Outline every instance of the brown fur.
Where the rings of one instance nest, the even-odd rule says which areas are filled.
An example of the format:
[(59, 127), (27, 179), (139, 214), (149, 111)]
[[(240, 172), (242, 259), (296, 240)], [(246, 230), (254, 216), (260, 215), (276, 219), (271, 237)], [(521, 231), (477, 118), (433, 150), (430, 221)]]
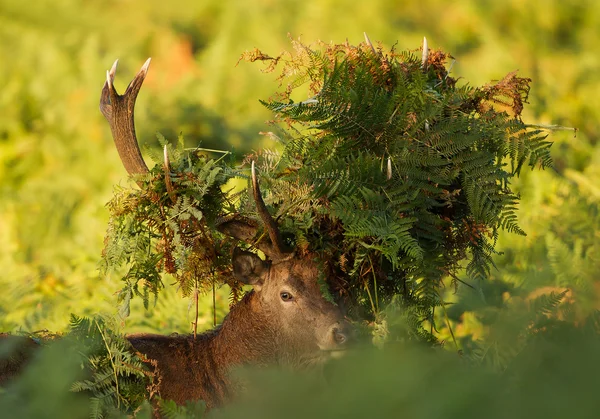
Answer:
[[(317, 281), (317, 270), (313, 263), (294, 258), (270, 266), (253, 255), (244, 252), (233, 265), (238, 267), (237, 277), (255, 285), (255, 290), (246, 295), (231, 311), (219, 328), (195, 337), (191, 336), (132, 335), (128, 337), (134, 348), (156, 363), (156, 372), (159, 395), (165, 399), (171, 399), (181, 405), (188, 400), (204, 400), (208, 407), (220, 406), (235, 394), (240, 383), (235, 383), (229, 373), (234, 366), (247, 364), (258, 365), (281, 364), (297, 366), (313, 363), (323, 357), (323, 350), (339, 349), (344, 343), (346, 327), (339, 308), (323, 299)], [(294, 300), (286, 302), (281, 300), (281, 292), (288, 292), (294, 296)]]
[[(40, 346), (35, 341), (30, 338), (11, 335), (7, 333), (0, 333), (0, 353), (3, 355), (0, 358), (0, 385), (18, 375), (31, 359), (33, 354)], [(9, 352), (10, 356), (4, 356)]]

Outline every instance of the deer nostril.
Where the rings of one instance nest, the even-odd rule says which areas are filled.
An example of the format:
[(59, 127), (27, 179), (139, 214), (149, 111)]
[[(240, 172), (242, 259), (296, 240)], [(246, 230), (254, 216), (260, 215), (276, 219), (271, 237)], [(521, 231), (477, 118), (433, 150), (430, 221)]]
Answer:
[(333, 329), (334, 338), (335, 342), (340, 345), (344, 344), (347, 340), (347, 336), (338, 329), (336, 328)]

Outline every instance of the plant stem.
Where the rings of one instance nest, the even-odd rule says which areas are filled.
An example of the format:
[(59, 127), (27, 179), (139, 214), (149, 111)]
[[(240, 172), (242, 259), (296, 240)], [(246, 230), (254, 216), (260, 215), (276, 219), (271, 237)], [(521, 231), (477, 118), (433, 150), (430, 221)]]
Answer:
[(459, 351), (460, 350), (457, 343), (448, 315), (447, 311), (445, 307), (445, 304), (439, 292), (439, 290), (437, 290), (437, 292), (441, 302), (441, 306), (443, 310), (446, 323), (452, 338), (454, 344), (457, 351)]
[(369, 254), (368, 256), (371, 268), (371, 270), (373, 277), (374, 287), (375, 305), (377, 312), (376, 310), (376, 315), (380, 314), (379, 313), (378, 295), (377, 286), (377, 280), (373, 264), (371, 259), (371, 255)]
[(106, 350), (107, 348), (108, 356), (112, 366), (115, 383), (116, 396), (117, 402), (117, 408), (120, 408), (120, 402), (119, 383), (116, 365), (115, 365), (112, 352), (111, 351), (110, 346), (106, 339), (103, 329), (96, 319), (93, 320), (103, 340)]
[(196, 277), (195, 282), (194, 298), (195, 302), (195, 319), (193, 325), (194, 323), (194, 339), (196, 338), (197, 334), (197, 326), (199, 314), (199, 304), (198, 299), (199, 301), (198, 279)]
[(213, 276), (212, 286), (212, 290), (213, 306), (213, 325), (215, 328), (217, 323), (216, 312), (216, 300), (215, 281)]

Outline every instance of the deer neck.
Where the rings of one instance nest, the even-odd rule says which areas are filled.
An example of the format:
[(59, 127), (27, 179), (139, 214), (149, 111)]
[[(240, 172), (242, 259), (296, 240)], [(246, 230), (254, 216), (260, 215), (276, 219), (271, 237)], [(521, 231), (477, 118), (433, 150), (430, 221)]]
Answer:
[(243, 364), (264, 365), (276, 362), (277, 355), (276, 346), (277, 337), (272, 323), (274, 319), (266, 313), (258, 295), (252, 290), (237, 304), (232, 308), (215, 335), (213, 343), (217, 349), (216, 353), (218, 353), (223, 357), (221, 365), (226, 367)]

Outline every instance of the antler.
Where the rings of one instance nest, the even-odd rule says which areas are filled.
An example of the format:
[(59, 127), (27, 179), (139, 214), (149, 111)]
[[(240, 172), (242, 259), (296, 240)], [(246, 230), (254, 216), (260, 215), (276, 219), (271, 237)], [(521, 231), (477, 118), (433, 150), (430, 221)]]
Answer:
[[(134, 108), (137, 97), (148, 71), (151, 59), (149, 57), (126, 89), (123, 95), (119, 95), (113, 85), (118, 61), (117, 59), (107, 74), (107, 78), (102, 90), (100, 102), (100, 109), (110, 126), (113, 138), (123, 164), (129, 175), (149, 173), (149, 170), (142, 157), (135, 132), (134, 117)], [(262, 198), (253, 161), (252, 166), (252, 180), (253, 194), (259, 214), (267, 230), (271, 243), (261, 242), (254, 245), (273, 259), (282, 259), (284, 251), (282, 242), (277, 225), (269, 213)], [(221, 232), (248, 243), (252, 243), (258, 228), (253, 221), (235, 218), (222, 223), (217, 227)], [(168, 159), (165, 153), (165, 164), (168, 169)]]
[(253, 192), (254, 200), (255, 200), (258, 212), (266, 228), (275, 252), (275, 256), (280, 258), (284, 252), (282, 240), (276, 223), (271, 216), (266, 207), (261, 194), (256, 174), (254, 161), (252, 161), (251, 170)]
[(236, 215), (230, 217), (226, 220), (217, 225), (217, 229), (224, 234), (228, 235), (244, 242), (251, 243), (274, 261), (278, 261), (285, 260), (290, 254), (284, 250), (284, 246), (276, 223), (268, 211), (262, 197), (257, 176), (254, 162), (252, 162), (251, 175), (251, 179), (253, 191), (253, 195), (259, 215), (267, 231), (270, 240), (266, 241), (262, 240), (258, 242), (254, 242), (258, 227), (255, 222)]
[(116, 60), (111, 68), (107, 73), (107, 79), (102, 90), (100, 104), (100, 110), (109, 123), (114, 141), (122, 162), (129, 175), (149, 173), (149, 170), (142, 157), (136, 137), (134, 121), (134, 108), (137, 97), (148, 71), (151, 59), (149, 57), (140, 70), (129, 84), (123, 95), (119, 95), (114, 87), (113, 83), (116, 71), (118, 60)]

